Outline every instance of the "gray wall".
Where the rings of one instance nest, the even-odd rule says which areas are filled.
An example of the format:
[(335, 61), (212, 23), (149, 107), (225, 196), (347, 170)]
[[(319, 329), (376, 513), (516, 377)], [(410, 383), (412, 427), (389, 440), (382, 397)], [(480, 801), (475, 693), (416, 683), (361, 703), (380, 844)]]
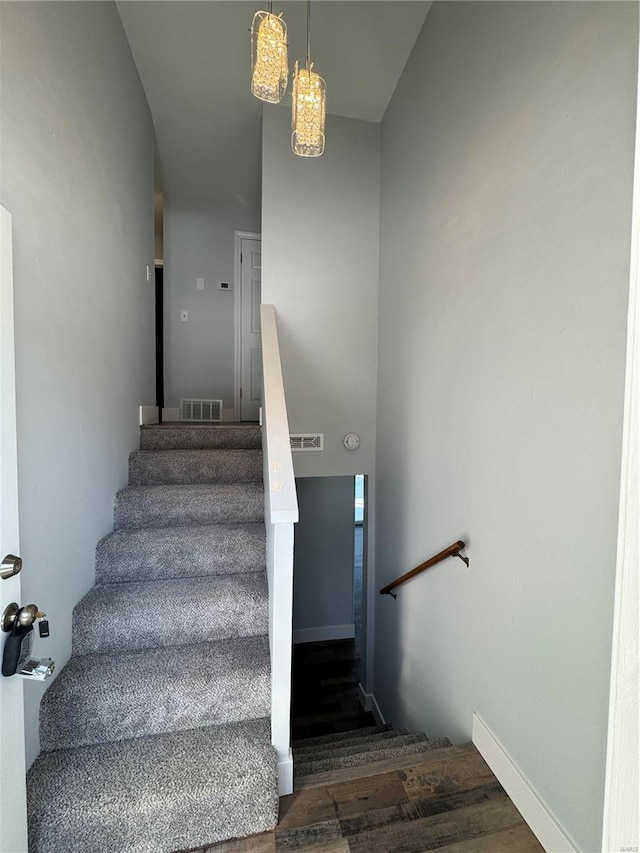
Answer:
[[(146, 281), (146, 264), (153, 265), (153, 128), (144, 95), (113, 3), (2, 3), (1, 10), (2, 135), (1, 202), (13, 215), (19, 483), (23, 602), (35, 602), (49, 615), (51, 638), (36, 641), (35, 653), (54, 656), (59, 671), (70, 655), (72, 607), (94, 583), (94, 551), (97, 540), (111, 529), (113, 494), (126, 483), (128, 452), (138, 444), (138, 404), (153, 402), (153, 284)], [(28, 762), (38, 751), (37, 714), (42, 685), (25, 684)]]
[[(320, 159), (300, 158), (292, 153), (290, 142), (290, 111), (282, 106), (263, 109), (263, 197), (262, 201), (263, 265), (263, 302), (275, 304), (291, 432), (325, 432), (325, 451), (293, 454), (296, 476), (306, 476), (372, 473), (374, 461), (376, 380), (379, 203), (379, 125), (328, 115), (326, 152)], [(355, 432), (361, 436), (360, 449), (348, 452), (341, 443), (346, 433)]]
[(637, 53), (637, 3), (497, 3), (435, 3), (383, 121), (377, 482), (378, 580), (383, 583), (461, 537), (469, 543), (470, 570), (452, 560), (400, 590), (398, 603), (380, 598), (376, 614), (376, 698), (392, 723), (468, 741), (473, 712), (477, 710), (583, 851), (600, 849), (607, 718), (623, 393)]
[(295, 530), (294, 555), (294, 630), (321, 628), (336, 626), (353, 625), (354, 496), (354, 477), (310, 477), (296, 479), (300, 518)]
[[(181, 397), (223, 399), (224, 409), (233, 409), (234, 403), (234, 299), (236, 284), (234, 280), (234, 231), (260, 232), (260, 209), (243, 204), (165, 197), (164, 218), (165, 291), (165, 406), (178, 406)], [(225, 292), (217, 289), (218, 281), (234, 281), (234, 290)], [(182, 322), (179, 315), (183, 309), (189, 312), (189, 322)], [(204, 291), (196, 290), (197, 278), (204, 278)]]

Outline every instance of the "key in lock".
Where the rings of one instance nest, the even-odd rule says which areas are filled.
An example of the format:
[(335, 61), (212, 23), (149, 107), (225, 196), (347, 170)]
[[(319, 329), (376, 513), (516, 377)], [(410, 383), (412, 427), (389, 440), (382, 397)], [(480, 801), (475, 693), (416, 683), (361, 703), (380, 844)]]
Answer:
[[(5, 642), (2, 661), (2, 675), (6, 677), (17, 675), (28, 679), (45, 680), (54, 672), (55, 665), (51, 657), (40, 660), (30, 659), (33, 643), (33, 626), (36, 619), (42, 620), (47, 615), (32, 604), (19, 608), (16, 603), (12, 603), (5, 610), (2, 617), (2, 629), (9, 634)], [(48, 623), (41, 623), (45, 630), (40, 630), (40, 636), (49, 636)]]

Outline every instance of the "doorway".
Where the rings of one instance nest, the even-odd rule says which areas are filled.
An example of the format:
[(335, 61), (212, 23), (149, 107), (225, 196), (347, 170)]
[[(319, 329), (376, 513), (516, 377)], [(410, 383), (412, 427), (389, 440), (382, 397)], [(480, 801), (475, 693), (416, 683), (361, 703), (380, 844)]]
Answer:
[(236, 232), (236, 303), (236, 348), (235, 409), (240, 421), (258, 421), (260, 408), (262, 403), (262, 357), (260, 315), (261, 293), (261, 238), (259, 234)]

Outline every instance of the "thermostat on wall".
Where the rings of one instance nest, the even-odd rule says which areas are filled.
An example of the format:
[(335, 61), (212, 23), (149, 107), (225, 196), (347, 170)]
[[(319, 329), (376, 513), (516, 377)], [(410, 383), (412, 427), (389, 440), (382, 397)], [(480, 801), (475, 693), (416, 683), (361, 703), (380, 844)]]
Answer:
[(344, 446), (349, 450), (354, 450), (358, 448), (360, 444), (360, 439), (358, 435), (354, 433), (349, 433), (344, 438)]
[(233, 283), (228, 281), (221, 281), (219, 282), (218, 283), (218, 289), (221, 290), (225, 291), (229, 291), (233, 290)]

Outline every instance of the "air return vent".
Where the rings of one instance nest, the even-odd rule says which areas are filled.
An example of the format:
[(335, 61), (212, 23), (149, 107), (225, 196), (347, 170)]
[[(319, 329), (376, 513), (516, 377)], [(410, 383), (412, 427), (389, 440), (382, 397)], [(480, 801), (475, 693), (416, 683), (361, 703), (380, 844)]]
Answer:
[(192, 422), (221, 422), (223, 400), (185, 399), (180, 399), (180, 420)]
[(322, 451), (324, 448), (324, 434), (290, 434), (290, 445), (292, 451)]

